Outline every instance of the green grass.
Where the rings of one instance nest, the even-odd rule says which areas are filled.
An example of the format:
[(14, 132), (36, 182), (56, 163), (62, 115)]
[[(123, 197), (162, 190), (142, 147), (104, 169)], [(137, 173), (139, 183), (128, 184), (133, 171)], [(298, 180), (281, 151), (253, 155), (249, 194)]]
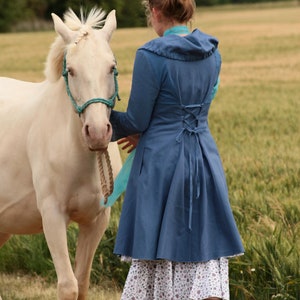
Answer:
[[(212, 106), (209, 121), (211, 129), (219, 148), (227, 178), (232, 207), (246, 250), (245, 255), (231, 261), (230, 268), (231, 300), (300, 299), (300, 200), (300, 104), (300, 7), (293, 2), (281, 4), (229, 6), (199, 9), (192, 25), (218, 37), (223, 60), (220, 88)], [(55, 36), (53, 32), (0, 35), (0, 76), (10, 76), (27, 80), (38, 81), (43, 79), (43, 66), (49, 47)], [(51, 282), (55, 281), (55, 275), (47, 249), (42, 237), (15, 237), (0, 250), (0, 272), (21, 272), (32, 275), (37, 274)], [(106, 290), (110, 288), (118, 290), (124, 282), (128, 266), (121, 263), (112, 253), (112, 249), (121, 205), (120, 201), (114, 206), (111, 224), (96, 254), (91, 278), (94, 286)], [(145, 42), (155, 36), (150, 28), (118, 29), (112, 39), (112, 47), (118, 61), (120, 93), (122, 101), (117, 104), (117, 109), (125, 110), (130, 89), (132, 67), (136, 49)], [(69, 233), (71, 252), (74, 251), (76, 228), (72, 227)], [(5, 287), (10, 284), (0, 276), (0, 294), (5, 295)], [(7, 297), (3, 299), (26, 299), (21, 296)], [(34, 299), (33, 295), (27, 298)]]

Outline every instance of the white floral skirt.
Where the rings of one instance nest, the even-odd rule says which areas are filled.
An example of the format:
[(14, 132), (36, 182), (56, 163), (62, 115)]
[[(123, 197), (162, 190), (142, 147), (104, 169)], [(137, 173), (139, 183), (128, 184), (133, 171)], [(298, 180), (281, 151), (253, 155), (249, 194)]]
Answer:
[(174, 300), (178, 299), (183, 300), (202, 300), (211, 297), (215, 297), (226, 300), (229, 300), (229, 290), (228, 261), (225, 257), (217, 260), (211, 260), (207, 262), (193, 263), (187, 263), (173, 262), (165, 260), (150, 261), (140, 260), (132, 260), (131, 265), (122, 294), (121, 300)]

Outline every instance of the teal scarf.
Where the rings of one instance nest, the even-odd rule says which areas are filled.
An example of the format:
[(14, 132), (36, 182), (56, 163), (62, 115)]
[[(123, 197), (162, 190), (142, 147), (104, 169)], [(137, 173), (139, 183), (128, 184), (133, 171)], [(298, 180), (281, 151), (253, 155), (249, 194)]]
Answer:
[(177, 26), (175, 26), (168, 29), (164, 32), (163, 36), (166, 36), (172, 34), (181, 35), (185, 35), (190, 33), (190, 32), (187, 26), (181, 25)]

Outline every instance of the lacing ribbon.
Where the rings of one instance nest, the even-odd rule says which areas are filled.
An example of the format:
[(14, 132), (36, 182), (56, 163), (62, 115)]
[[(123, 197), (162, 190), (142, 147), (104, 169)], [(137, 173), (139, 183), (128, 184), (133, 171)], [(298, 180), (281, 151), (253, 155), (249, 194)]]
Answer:
[[(187, 132), (187, 135), (195, 137), (196, 140), (194, 144), (195, 146), (195, 153), (197, 152), (200, 144), (200, 136), (199, 134), (207, 128), (200, 125), (200, 112), (203, 106), (208, 103), (203, 103), (203, 104), (184, 106), (182, 106), (182, 109), (185, 113), (183, 117), (182, 116), (183, 127), (177, 135), (176, 140), (178, 143), (182, 143), (182, 135)], [(197, 182), (196, 189), (196, 199), (200, 197), (201, 188), (200, 186), (200, 182), (196, 180), (197, 181), (193, 180), (193, 175), (192, 168), (195, 167), (195, 178), (199, 178), (200, 174), (199, 173), (199, 167), (197, 163), (194, 167), (192, 161), (191, 148), (189, 154), (189, 211), (189, 219), (188, 226), (189, 230), (192, 230), (192, 221), (193, 205), (194, 187), (192, 183)], [(195, 113), (191, 110), (197, 108), (201, 109)], [(184, 151), (184, 147), (182, 144), (182, 151)]]

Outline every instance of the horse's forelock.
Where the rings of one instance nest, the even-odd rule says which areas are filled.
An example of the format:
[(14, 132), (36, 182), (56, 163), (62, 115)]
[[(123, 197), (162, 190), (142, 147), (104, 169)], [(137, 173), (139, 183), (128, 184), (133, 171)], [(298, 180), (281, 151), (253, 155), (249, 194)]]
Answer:
[(94, 7), (90, 12), (85, 22), (85, 24), (90, 26), (93, 28), (99, 28), (103, 26), (105, 22), (104, 18), (106, 13), (105, 12), (104, 10)]
[(67, 26), (72, 30), (81, 30), (83, 26), (88, 27), (94, 28), (98, 28), (102, 27), (105, 21), (104, 19), (105, 13), (105, 11), (100, 8), (94, 7), (94, 9), (93, 7), (86, 18), (85, 18), (82, 7), (80, 10), (80, 14), (81, 18), (79, 19), (72, 9), (69, 8), (67, 12), (64, 15), (64, 21)]

